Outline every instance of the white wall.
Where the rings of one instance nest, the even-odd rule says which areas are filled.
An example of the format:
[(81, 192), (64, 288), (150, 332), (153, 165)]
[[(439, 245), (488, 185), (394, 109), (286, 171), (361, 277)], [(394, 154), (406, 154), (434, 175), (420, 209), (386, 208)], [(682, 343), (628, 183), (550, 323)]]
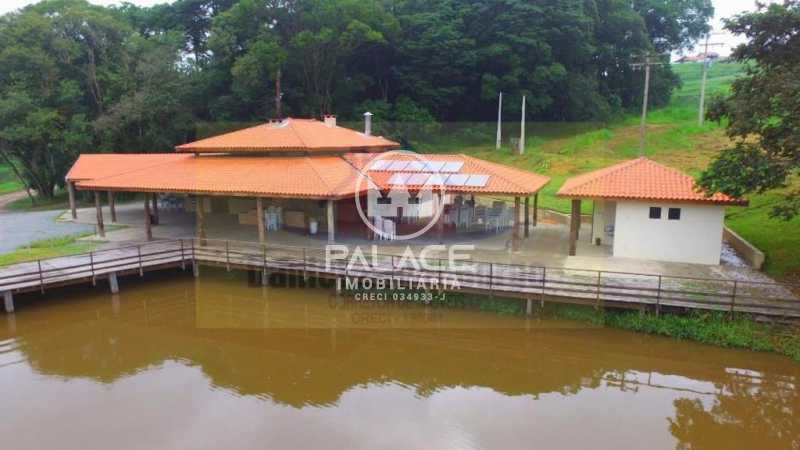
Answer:
[[(709, 204), (642, 202), (622, 202), (617, 202), (613, 251), (614, 256), (667, 261), (719, 265), (720, 258), (724, 212), (724, 206)], [(680, 220), (668, 220), (668, 211), (670, 207), (682, 209)], [(661, 219), (649, 219), (649, 209), (652, 206), (662, 207)]]
[(597, 200), (594, 204), (592, 226), (592, 237), (591, 241), (593, 245), (599, 237), (602, 245), (612, 246), (614, 242), (614, 232), (608, 230), (608, 227), (615, 227), (616, 202), (610, 201)]

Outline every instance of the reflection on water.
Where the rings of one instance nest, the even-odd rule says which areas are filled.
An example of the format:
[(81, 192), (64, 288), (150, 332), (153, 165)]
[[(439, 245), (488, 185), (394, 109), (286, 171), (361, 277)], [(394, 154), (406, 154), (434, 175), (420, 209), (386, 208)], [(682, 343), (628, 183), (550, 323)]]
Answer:
[(0, 433), (13, 449), (42, 448), (365, 448), (429, 449), (470, 448), (685, 448), (689, 449), (800, 448), (799, 400), (796, 385), (800, 370), (790, 360), (773, 355), (721, 349), (555, 320), (497, 316), (476, 311), (449, 310), (410, 305), (360, 305), (338, 301), (325, 290), (264, 288), (250, 284), (243, 275), (206, 272), (199, 281), (181, 276), (141, 283), (124, 279), (121, 295), (113, 296), (101, 290), (52, 293), (43, 301), (20, 301), (19, 312), (0, 323)]

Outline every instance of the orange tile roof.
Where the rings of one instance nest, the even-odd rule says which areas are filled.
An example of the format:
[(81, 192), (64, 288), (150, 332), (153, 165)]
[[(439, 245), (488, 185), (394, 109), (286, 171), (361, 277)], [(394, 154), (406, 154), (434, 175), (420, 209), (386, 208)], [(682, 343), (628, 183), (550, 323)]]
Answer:
[(170, 154), (161, 153), (157, 154), (81, 154), (66, 176), (67, 180), (74, 181), (94, 179), (153, 167), (191, 157), (191, 155)]
[(719, 193), (708, 196), (697, 187), (693, 178), (675, 169), (659, 164), (645, 157), (641, 157), (595, 171), (569, 178), (559, 190), (556, 196), (574, 198), (589, 198), (672, 201), (740, 205), (747, 205), (747, 200), (735, 198)]
[[(238, 196), (264, 196), (306, 198), (346, 198), (368, 189), (371, 183), (359, 182), (359, 175), (365, 170), (367, 163), (380, 154), (348, 153), (342, 155), (278, 156), (206, 155), (197, 156), (177, 154), (165, 155), (161, 161), (154, 155), (141, 155), (142, 161), (132, 165), (130, 155), (83, 155), (70, 172), (79, 190), (108, 190), (138, 192), (168, 192), (198, 194), (216, 194)], [(548, 177), (462, 155), (428, 155), (428, 159), (438, 161), (458, 161), (464, 163), (458, 173), (489, 175), (485, 186), (446, 186), (447, 192), (525, 196), (534, 194), (550, 181)], [(389, 181), (393, 173), (368, 170), (366, 176), (382, 189), (390, 187)]]
[[(452, 162), (463, 162), (463, 166), (458, 170), (457, 174), (477, 174), (489, 176), (486, 186), (445, 186), (445, 192), (503, 195), (518, 195), (522, 196), (533, 195), (550, 182), (550, 178), (530, 172), (482, 160), (462, 154), (425, 154), (420, 156), (421, 160)], [(382, 156), (374, 154), (348, 154), (343, 156), (361, 171), (374, 159), (378, 158), (387, 160), (415, 160), (415, 157), (401, 154)], [(367, 174), (376, 185), (385, 188), (390, 188), (390, 179), (396, 172), (368, 170)], [(408, 188), (412, 189), (416, 186), (408, 185)]]
[(153, 168), (127, 172), (80, 182), (76, 185), (79, 189), (96, 190), (112, 190), (138, 192), (168, 192), (198, 194), (220, 194), (236, 196), (263, 196), (305, 198), (340, 198), (354, 195), (358, 171), (339, 156), (271, 156), (267, 157), (211, 155), (200, 156), (184, 155), (188, 157)]
[(289, 118), (279, 122), (267, 123), (221, 135), (211, 137), (177, 146), (176, 151), (187, 153), (267, 152), (274, 151), (302, 151), (306, 152), (368, 150), (383, 150), (400, 147), (398, 143), (379, 136), (368, 136), (360, 132), (335, 125), (330, 126), (318, 120)]

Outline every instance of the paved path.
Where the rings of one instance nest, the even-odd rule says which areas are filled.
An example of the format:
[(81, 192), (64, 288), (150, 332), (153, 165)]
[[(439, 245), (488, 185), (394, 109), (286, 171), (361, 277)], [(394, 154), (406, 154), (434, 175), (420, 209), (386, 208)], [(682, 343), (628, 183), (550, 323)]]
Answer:
[[(91, 225), (66, 222), (56, 222), (56, 218), (61, 214), (61, 210), (26, 212), (8, 212), (2, 207), (8, 202), (20, 197), (19, 192), (0, 196), (0, 254), (9, 252), (38, 240), (91, 231), (95, 228)], [(21, 196), (25, 196), (24, 191)]]

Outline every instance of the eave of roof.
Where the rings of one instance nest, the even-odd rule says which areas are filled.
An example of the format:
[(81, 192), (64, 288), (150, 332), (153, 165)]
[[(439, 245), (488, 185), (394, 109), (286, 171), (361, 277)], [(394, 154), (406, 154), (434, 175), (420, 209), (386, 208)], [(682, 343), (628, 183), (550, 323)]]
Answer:
[(576, 176), (568, 179), (557, 193), (558, 197), (621, 200), (641, 200), (747, 206), (747, 199), (734, 198), (721, 193), (707, 195), (697, 187), (693, 178), (675, 169), (662, 165), (644, 157), (640, 157), (601, 169)]
[[(82, 155), (70, 172), (80, 174), (69, 179), (75, 182), (78, 189), (141, 192), (167, 192), (209, 195), (254, 196), (327, 199), (351, 197), (374, 186), (384, 189), (393, 187), (388, 183), (392, 173), (366, 170), (367, 165), (377, 154), (348, 153), (341, 155), (304, 155), (282, 156), (161, 154), (139, 155), (141, 161), (131, 164), (132, 155), (105, 154), (101, 155)], [(462, 155), (430, 155), (431, 160), (460, 161), (464, 163), (459, 173), (490, 175), (486, 186), (445, 186), (445, 192), (496, 195), (528, 196), (535, 194), (550, 181), (548, 177)], [(358, 180), (362, 174), (370, 181), (365, 183)]]

